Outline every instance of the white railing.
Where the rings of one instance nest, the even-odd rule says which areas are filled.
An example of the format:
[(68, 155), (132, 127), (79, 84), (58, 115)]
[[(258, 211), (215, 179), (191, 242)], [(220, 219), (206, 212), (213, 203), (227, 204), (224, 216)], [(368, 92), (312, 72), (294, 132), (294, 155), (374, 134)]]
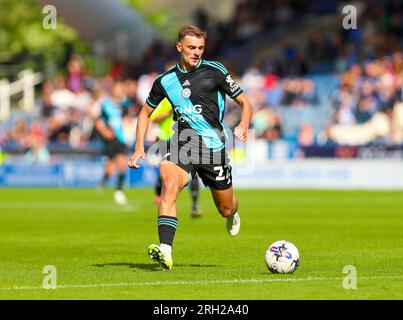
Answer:
[(35, 103), (35, 86), (39, 84), (43, 81), (43, 77), (41, 73), (34, 73), (32, 70), (28, 69), (19, 73), (19, 79), (15, 81), (10, 83), (7, 79), (0, 80), (0, 122), (8, 121), (10, 114), (10, 101), (12, 96), (21, 92), (23, 96), (21, 102), (22, 109), (29, 113), (33, 110)]

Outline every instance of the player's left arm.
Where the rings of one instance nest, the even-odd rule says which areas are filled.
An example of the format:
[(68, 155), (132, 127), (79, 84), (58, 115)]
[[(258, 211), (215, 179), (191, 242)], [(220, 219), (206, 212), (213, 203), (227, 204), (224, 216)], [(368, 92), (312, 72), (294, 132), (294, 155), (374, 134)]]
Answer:
[(237, 97), (233, 99), (239, 104), (242, 110), (240, 123), (238, 125), (234, 130), (234, 134), (236, 138), (242, 142), (246, 141), (248, 137), (248, 131), (251, 119), (253, 112), (253, 107), (250, 101), (244, 93), (239, 94)]
[(246, 96), (241, 88), (232, 77), (228, 71), (225, 66), (218, 62), (214, 62), (213, 65), (215, 67), (216, 77), (218, 84), (219, 88), (222, 90), (240, 106), (242, 110), (241, 119), (239, 124), (234, 130), (234, 134), (236, 138), (242, 142), (246, 141), (248, 137), (248, 130), (253, 112), (253, 108), (251, 102)]

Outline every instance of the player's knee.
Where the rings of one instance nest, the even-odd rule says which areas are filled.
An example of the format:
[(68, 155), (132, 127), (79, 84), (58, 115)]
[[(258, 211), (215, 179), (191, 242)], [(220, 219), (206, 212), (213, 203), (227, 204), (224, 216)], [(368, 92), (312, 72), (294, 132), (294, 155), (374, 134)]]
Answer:
[(163, 181), (162, 190), (162, 196), (166, 198), (170, 198), (174, 197), (178, 194), (179, 188), (178, 183), (173, 180), (169, 179)]

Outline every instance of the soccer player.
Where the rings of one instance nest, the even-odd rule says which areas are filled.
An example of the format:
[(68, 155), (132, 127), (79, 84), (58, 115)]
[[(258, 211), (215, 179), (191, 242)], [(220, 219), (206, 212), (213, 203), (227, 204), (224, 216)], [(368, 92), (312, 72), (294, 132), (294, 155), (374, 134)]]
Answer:
[[(173, 133), (172, 128), (174, 122), (173, 118), (172, 107), (167, 98), (164, 98), (150, 116), (150, 120), (157, 123), (159, 127), (159, 131), (158, 140), (160, 150), (166, 150), (168, 142)], [(195, 218), (202, 216), (202, 212), (200, 207), (198, 203), (199, 193), (199, 180), (196, 175), (192, 180), (190, 186), (191, 195), (192, 199), (192, 204), (191, 217)], [(156, 198), (156, 202), (158, 206), (160, 204), (162, 187), (162, 182), (159, 174), (155, 186)]]
[(158, 212), (158, 229), (160, 245), (153, 244), (148, 247), (148, 253), (151, 258), (159, 262), (165, 270), (173, 267), (172, 246), (178, 223), (176, 200), (181, 190), (189, 183), (196, 172), (205, 185), (209, 187), (216, 206), (219, 212), (226, 220), (227, 231), (232, 236), (236, 236), (240, 230), (240, 216), (238, 212), (238, 201), (233, 194), (231, 168), (225, 148), (225, 131), (222, 123), (225, 106), (225, 94), (235, 100), (240, 106), (242, 110), (240, 123), (234, 130), (234, 136), (242, 142), (247, 141), (248, 129), (253, 110), (251, 103), (223, 65), (218, 62), (203, 60), (202, 55), (205, 49), (206, 33), (195, 26), (183, 26), (179, 32), (176, 48), (180, 55), (180, 62), (156, 78), (150, 93), (139, 115), (136, 134), (136, 143), (134, 152), (129, 159), (128, 165), (132, 168), (139, 168), (138, 160), (145, 159), (144, 144), (144, 139), (149, 123), (149, 118), (155, 107), (165, 98), (169, 100), (174, 109), (175, 124), (173, 128), (174, 134), (169, 142), (169, 150), (164, 156), (160, 164), (160, 174), (162, 181), (161, 201)]
[(127, 199), (123, 191), (123, 187), (127, 166), (127, 148), (125, 141), (122, 119), (122, 102), (124, 97), (123, 90), (123, 86), (121, 82), (115, 82), (112, 87), (112, 91), (110, 97), (103, 98), (99, 103), (99, 107), (93, 116), (95, 117), (95, 121), (94, 126), (100, 134), (103, 142), (103, 154), (107, 157), (107, 161), (105, 165), (105, 169), (101, 184), (102, 186), (106, 186), (108, 180), (114, 173), (116, 167), (118, 172), (115, 192), (114, 195), (114, 199), (117, 204), (124, 205), (127, 203)]

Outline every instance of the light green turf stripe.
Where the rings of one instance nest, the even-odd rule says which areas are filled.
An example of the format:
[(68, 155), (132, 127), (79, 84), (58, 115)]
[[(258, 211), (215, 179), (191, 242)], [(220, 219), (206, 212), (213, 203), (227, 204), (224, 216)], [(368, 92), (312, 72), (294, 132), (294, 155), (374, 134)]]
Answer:
[[(299, 278), (273, 278), (239, 279), (208, 280), (180, 281), (161, 281), (145, 282), (111, 283), (77, 284), (58, 285), (57, 288), (64, 289), (86, 288), (109, 287), (119, 287), (142, 286), (158, 286), (183, 285), (187, 286), (191, 285), (200, 286), (198, 285), (219, 284), (242, 284), (261, 283), (284, 282), (310, 282), (333, 281), (343, 281), (342, 277), (304, 277)], [(396, 280), (403, 279), (403, 277), (399, 275), (393, 276), (370, 276), (358, 277), (358, 279), (365, 281), (373, 281), (385, 279)], [(12, 287), (0, 288), (0, 290), (44, 290), (43, 286), (16, 286)]]

